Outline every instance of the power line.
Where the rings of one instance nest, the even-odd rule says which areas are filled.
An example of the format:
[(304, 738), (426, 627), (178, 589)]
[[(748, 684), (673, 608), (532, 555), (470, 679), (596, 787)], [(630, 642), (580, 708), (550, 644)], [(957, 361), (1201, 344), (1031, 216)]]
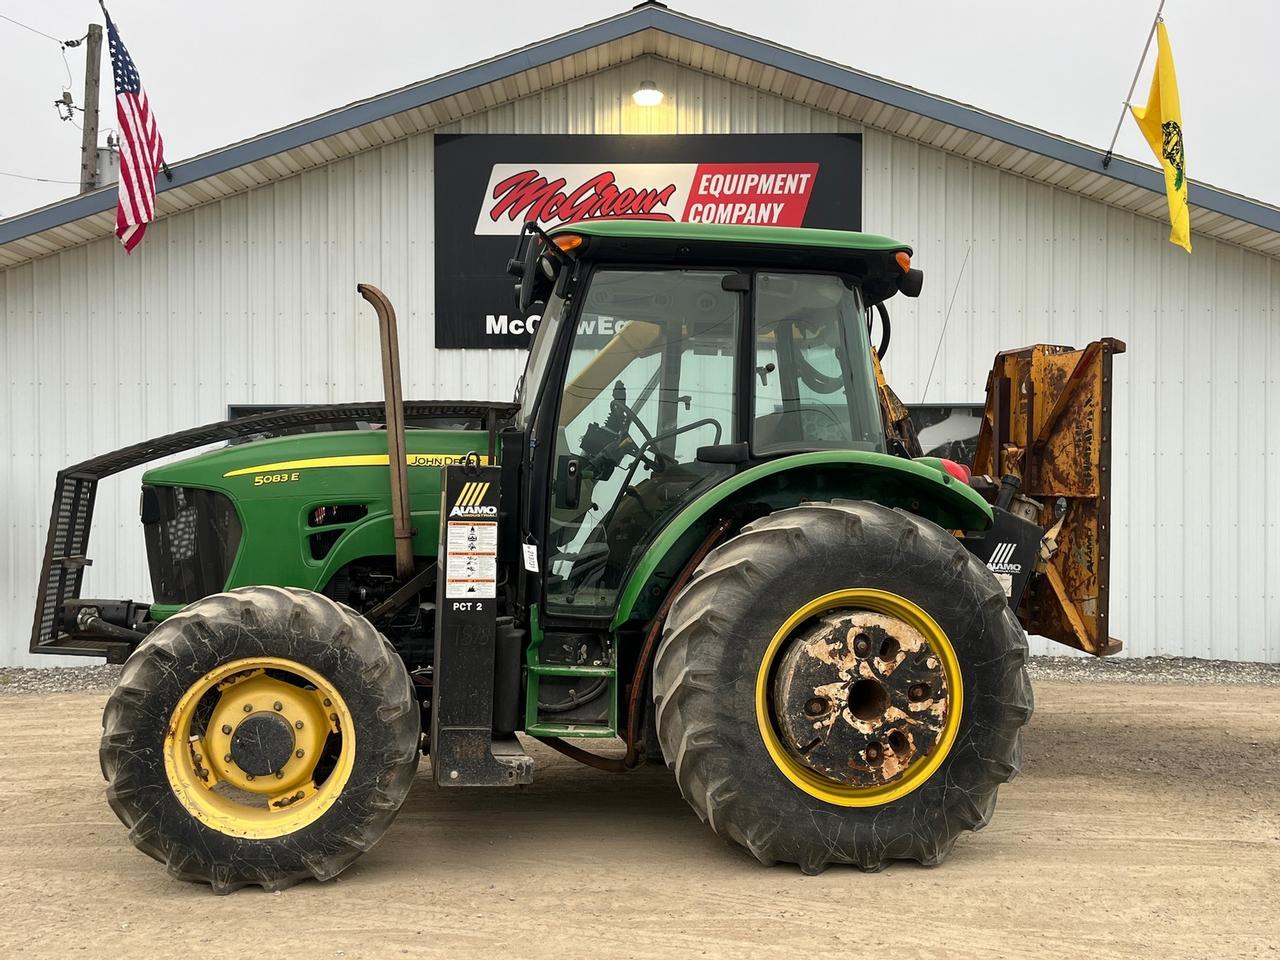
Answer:
[(938, 341), (920, 402), (923, 406), (926, 399), (947, 326), (950, 314), (956, 298), (962, 277), (972, 249), (972, 242), (966, 250), (944, 318)]
[(78, 185), (78, 181), (70, 181), (55, 179), (35, 177), (19, 174), (0, 171), (0, 176), (8, 177), (36, 182), (62, 184)]
[(60, 45), (64, 45), (65, 41), (30, 26), (0, 13), (0, 18), (22, 28), (54, 42)]
[(64, 90), (70, 90), (74, 82), (68, 60), (66, 54), (66, 44), (60, 45), (60, 50), (67, 76), (67, 84), (64, 88)]
[(67, 46), (75, 47), (82, 43), (85, 38), (62, 40), (1, 13), (0, 19), (4, 20), (41, 37), (51, 40), (59, 46), (67, 77), (67, 83), (62, 89), (69, 90), (74, 82), (72, 74), (66, 55)]

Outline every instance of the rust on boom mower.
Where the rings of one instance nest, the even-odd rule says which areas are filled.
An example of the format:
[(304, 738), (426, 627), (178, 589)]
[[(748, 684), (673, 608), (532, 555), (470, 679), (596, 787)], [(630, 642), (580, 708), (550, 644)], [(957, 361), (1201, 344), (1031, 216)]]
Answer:
[(985, 474), (998, 483), (1008, 477), (1019, 483), (1019, 506), (1045, 530), (1035, 572), (1017, 613), (1026, 630), (1101, 657), (1120, 651), (1121, 642), (1108, 637), (1110, 526), (1112, 356), (1126, 351), (1124, 342), (1106, 337), (1081, 349), (1043, 344), (998, 354), (987, 384), (987, 399), (974, 464), (974, 474)]

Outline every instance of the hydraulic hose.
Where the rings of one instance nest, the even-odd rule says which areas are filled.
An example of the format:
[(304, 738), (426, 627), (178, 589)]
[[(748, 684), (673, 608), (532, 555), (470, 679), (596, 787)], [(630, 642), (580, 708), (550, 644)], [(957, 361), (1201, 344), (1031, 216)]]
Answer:
[(136, 644), (146, 639), (146, 634), (111, 623), (96, 615), (88, 615), (79, 620), (77, 624), (84, 632), (112, 639), (125, 641)]

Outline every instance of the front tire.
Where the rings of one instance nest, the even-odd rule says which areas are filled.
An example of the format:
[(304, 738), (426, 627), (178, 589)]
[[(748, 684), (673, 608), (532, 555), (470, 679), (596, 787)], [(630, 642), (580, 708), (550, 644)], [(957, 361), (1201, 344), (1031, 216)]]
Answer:
[(273, 891), (307, 878), (330, 879), (376, 843), (395, 817), (416, 772), (421, 722), (406, 669), (391, 647), (359, 614), (321, 595), (304, 590), (254, 587), (206, 597), (163, 622), (129, 658), (104, 713), (100, 758), (110, 804), (140, 850), (164, 864), (176, 878), (209, 884), (221, 894), (250, 883)]
[(898, 858), (940, 864), (962, 831), (981, 829), (993, 814), (998, 786), (1014, 777), (1021, 766), (1021, 729), (1033, 712), (1025, 636), (992, 574), (949, 533), (913, 515), (864, 501), (835, 501), (782, 510), (753, 523), (709, 555), (672, 606), (653, 672), (659, 741), (686, 800), (716, 833), (743, 846), (764, 863), (790, 862), (813, 874), (837, 862), (877, 871)]

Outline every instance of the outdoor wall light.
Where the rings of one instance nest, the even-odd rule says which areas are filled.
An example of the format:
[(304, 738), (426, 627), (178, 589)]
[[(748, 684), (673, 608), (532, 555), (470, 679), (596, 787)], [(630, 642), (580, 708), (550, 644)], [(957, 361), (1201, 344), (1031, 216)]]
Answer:
[(664, 94), (652, 80), (644, 80), (633, 94), (633, 99), (636, 105), (643, 107), (650, 107), (659, 105), (664, 100)]

